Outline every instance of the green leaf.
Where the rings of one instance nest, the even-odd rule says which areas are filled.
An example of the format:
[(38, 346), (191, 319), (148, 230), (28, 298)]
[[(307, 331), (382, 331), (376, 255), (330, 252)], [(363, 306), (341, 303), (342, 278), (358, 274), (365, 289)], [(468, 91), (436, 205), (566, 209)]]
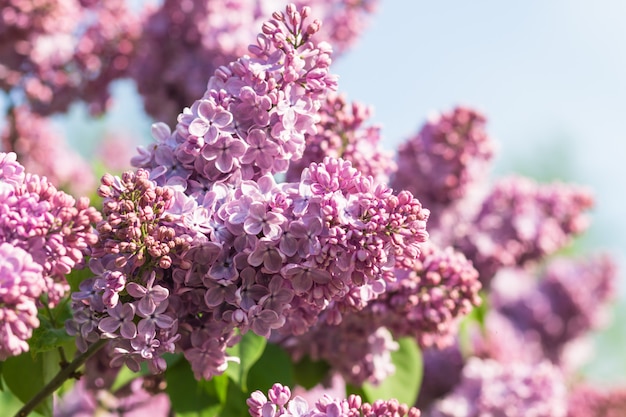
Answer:
[(248, 411), (248, 407), (246, 402), (248, 395), (241, 390), (236, 384), (230, 383), (228, 386), (227, 398), (223, 409), (220, 414), (220, 417), (245, 417), (250, 415)]
[(223, 408), (226, 388), (223, 387), (224, 383), (228, 384), (228, 377), (217, 377), (207, 381), (204, 380), (200, 381), (196, 380), (190, 365), (187, 361), (182, 360), (177, 362), (166, 370), (165, 375), (167, 383), (166, 391), (169, 396), (173, 409), (178, 417), (214, 417), (220, 415), (220, 410)]
[(292, 386), (295, 384), (294, 373), (294, 368), (290, 357), (286, 351), (279, 346), (271, 343), (268, 343), (262, 355), (257, 362), (253, 365), (248, 374), (248, 384), (250, 391), (259, 390), (265, 393), (272, 387), (274, 383), (279, 382), (286, 386)]
[(331, 366), (326, 361), (312, 361), (309, 356), (305, 356), (303, 359), (294, 365), (294, 375), (297, 384), (302, 386), (307, 389), (311, 389), (322, 381), (327, 376)]
[[(30, 352), (26, 352), (18, 356), (8, 358), (4, 363), (3, 368), (3, 376), (7, 387), (18, 399), (25, 403), (37, 394), (45, 385), (59, 370), (58, 361), (59, 360), (58, 353), (54, 351), (48, 351), (34, 355)], [(44, 416), (52, 416), (53, 408), (53, 400), (51, 396), (41, 402), (35, 410)]]
[(247, 377), (250, 369), (262, 355), (267, 343), (266, 339), (251, 332), (247, 332), (236, 345), (227, 349), (226, 352), (231, 356), (238, 357), (241, 363), (229, 362), (226, 374), (236, 383), (241, 387), (242, 391), (247, 392)]
[(66, 343), (74, 340), (74, 337), (67, 334), (64, 324), (66, 320), (70, 319), (72, 315), (70, 306), (66, 299), (53, 309), (43, 308), (39, 308), (38, 316), (40, 323), (39, 327), (34, 329), (32, 336), (28, 341), (30, 350), (33, 354), (44, 352), (55, 349), (66, 344)]
[(368, 402), (372, 402), (378, 399), (388, 400), (394, 398), (400, 402), (409, 405), (413, 405), (417, 397), (422, 378), (423, 366), (421, 353), (414, 339), (405, 337), (398, 340), (399, 346), (399, 350), (391, 353), (392, 361), (396, 368), (396, 372), (377, 386), (367, 383), (363, 384), (362, 390)]

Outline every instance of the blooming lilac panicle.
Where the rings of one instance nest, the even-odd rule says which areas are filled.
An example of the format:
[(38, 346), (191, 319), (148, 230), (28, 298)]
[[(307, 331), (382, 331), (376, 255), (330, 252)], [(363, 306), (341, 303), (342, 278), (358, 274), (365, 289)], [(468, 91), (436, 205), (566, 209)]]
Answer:
[(375, 126), (366, 126), (364, 122), (371, 117), (371, 109), (357, 102), (348, 105), (345, 96), (336, 94), (330, 94), (323, 103), (318, 113), (321, 119), (317, 126), (317, 133), (306, 137), (306, 148), (302, 159), (291, 163), (286, 175), (286, 181), (295, 181), (299, 180), (302, 170), (313, 162), (320, 162), (327, 156), (349, 160), (355, 168), (364, 175), (374, 177), (377, 182), (387, 182), (389, 177), (396, 169), (396, 165), (392, 158), (392, 154), (380, 148), (379, 144), (380, 136), (380, 128)]
[(568, 410), (567, 417), (618, 417), (626, 415), (626, 388), (620, 387), (609, 389), (603, 389), (586, 384), (575, 387), (569, 395), (568, 402)]
[(563, 364), (565, 349), (573, 342), (591, 330), (599, 328), (606, 320), (609, 301), (615, 296), (617, 273), (617, 267), (608, 255), (598, 255), (584, 259), (557, 258), (550, 261), (536, 283), (513, 299), (500, 296), (496, 290), (493, 295), (493, 307), (506, 318), (523, 334), (531, 334), (536, 336), (542, 349), (542, 355), (558, 364)]
[(503, 365), (495, 361), (471, 358), (465, 366), (460, 383), (453, 392), (436, 403), (429, 414), (433, 417), (478, 417), (482, 416), (533, 417), (565, 417), (567, 410), (567, 398), (566, 387), (560, 370), (547, 362), (536, 365), (532, 365), (520, 363)]
[(165, 383), (159, 375), (134, 378), (128, 385), (114, 394), (105, 389), (91, 389), (83, 379), (77, 381), (70, 391), (66, 392), (59, 401), (55, 401), (54, 408), (54, 415), (58, 417), (122, 416), (129, 417), (142, 417), (146, 416), (159, 417), (168, 417), (171, 406), (168, 395), (163, 391)]
[(375, 300), (368, 307), (372, 315), (380, 317), (381, 323), (390, 329), (395, 337), (413, 336), (422, 347), (435, 345), (441, 347), (448, 345), (452, 342), (458, 328), (458, 321), (482, 302), (478, 293), (481, 287), (477, 272), (463, 254), (450, 248), (441, 249), (432, 244), (422, 245), (422, 251), (410, 270), (396, 269), (397, 281), (389, 286), (388, 290)]
[(346, 399), (334, 398), (325, 394), (311, 407), (302, 397), (296, 396), (292, 398), (290, 388), (277, 383), (269, 391), (267, 397), (260, 391), (254, 391), (247, 400), (248, 410), (251, 417), (271, 416), (276, 417), (284, 416), (295, 417), (323, 417), (338, 416), (345, 417), (352, 416), (375, 417), (418, 417), (422, 414), (419, 409), (399, 403), (396, 399), (386, 400), (378, 400), (371, 404), (363, 401), (359, 395), (351, 395)]
[(481, 282), (487, 287), (495, 274), (502, 267), (520, 265), (539, 260), (544, 256), (552, 254), (569, 243), (574, 236), (583, 232), (589, 226), (586, 211), (592, 207), (593, 199), (589, 191), (582, 187), (557, 183), (542, 185), (524, 177), (508, 177), (498, 181), (483, 203), (479, 212), (472, 222), (472, 226), (458, 242), (455, 246), (473, 262), (480, 275)]
[(134, 164), (154, 171), (155, 179), (162, 185), (176, 177), (179, 182), (204, 182), (209, 184), (223, 182), (236, 185), (242, 180), (255, 180), (267, 174), (273, 174), (286, 171), (290, 161), (301, 158), (305, 145), (305, 134), (315, 134), (316, 113), (326, 93), (336, 89), (336, 77), (329, 73), (331, 47), (327, 43), (314, 41), (320, 22), (307, 19), (309, 8), (298, 10), (294, 6), (286, 13), (278, 12), (263, 26), (263, 33), (258, 35), (256, 44), (250, 46), (249, 55), (218, 68), (209, 80), (204, 96), (185, 109), (178, 116), (176, 128), (169, 139), (159, 132), (161, 142), (151, 150), (144, 150), (142, 158), (135, 158)]
[(33, 329), (39, 326), (37, 314), (38, 299), (45, 289), (41, 266), (33, 260), (29, 253), (23, 249), (3, 241), (0, 245), (0, 323), (0, 360), (4, 360), (11, 356), (15, 356), (29, 350), (28, 341), (32, 334)]
[(179, 338), (177, 316), (170, 304), (169, 296), (172, 283), (164, 280), (170, 276), (172, 266), (179, 266), (193, 238), (193, 231), (184, 226), (184, 219), (178, 225), (167, 211), (173, 206), (174, 189), (158, 186), (149, 179), (149, 171), (140, 169), (135, 172), (129, 170), (117, 178), (107, 173), (102, 179), (102, 183), (98, 190), (99, 195), (104, 198), (102, 211), (105, 218), (97, 223), (99, 239), (92, 247), (91, 269), (95, 276), (81, 283), (80, 291), (72, 294), (74, 317), (65, 324), (69, 334), (77, 335), (77, 344), (81, 351), (103, 335), (112, 340), (110, 348), (113, 352), (112, 365), (117, 366), (125, 363), (132, 369), (138, 369), (140, 362), (146, 361), (154, 372), (163, 371), (166, 366), (161, 354), (174, 351), (174, 344)]
[(400, 146), (397, 155), (398, 168), (390, 185), (396, 189), (405, 189), (420, 197), (423, 204), (433, 212), (433, 226), (439, 222), (440, 213), (468, 195), (472, 189), (485, 180), (489, 165), (494, 153), (494, 143), (485, 131), (485, 117), (476, 110), (465, 107), (457, 107), (452, 110), (433, 117), (423, 126), (419, 133)]
[(69, 195), (56, 189), (46, 178), (24, 172), (23, 167), (15, 161), (15, 154), (0, 154), (2, 173), (0, 180), (0, 242), (6, 242), (25, 250), (32, 256), (33, 260), (43, 267), (43, 279), (47, 301), (50, 306), (55, 306), (69, 289), (65, 277), (72, 269), (80, 267), (84, 264), (84, 255), (89, 253), (89, 246), (97, 240), (91, 225), (100, 219), (100, 214), (91, 206), (86, 198), (75, 199)]

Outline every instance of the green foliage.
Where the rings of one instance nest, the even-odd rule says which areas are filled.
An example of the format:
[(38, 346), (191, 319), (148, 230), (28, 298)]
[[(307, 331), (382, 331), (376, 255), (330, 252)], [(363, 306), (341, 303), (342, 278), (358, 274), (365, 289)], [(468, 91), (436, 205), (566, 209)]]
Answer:
[(271, 388), (274, 383), (279, 382), (287, 386), (293, 386), (295, 382), (295, 371), (290, 357), (284, 349), (277, 345), (269, 343), (267, 344), (263, 353), (257, 362), (253, 365), (248, 374), (248, 385), (251, 391), (259, 390), (265, 393)]
[(257, 360), (261, 357), (267, 343), (266, 339), (251, 332), (247, 332), (235, 346), (231, 347), (226, 350), (227, 354), (239, 358), (239, 363), (230, 361), (226, 373), (244, 392), (247, 392), (247, 381), (248, 373)]
[[(47, 351), (37, 354), (26, 352), (18, 356), (8, 358), (4, 362), (2, 369), (4, 380), (8, 389), (21, 401), (25, 403), (37, 394), (54, 375), (58, 372), (59, 368), (58, 363), (59, 359), (57, 351)], [(53, 401), (51, 395), (41, 403), (35, 410), (44, 416), (52, 416), (53, 408)]]
[(365, 398), (368, 402), (372, 402), (378, 399), (388, 400), (394, 398), (401, 402), (412, 406), (416, 401), (422, 378), (423, 366), (421, 352), (414, 339), (406, 337), (398, 340), (399, 345), (399, 349), (392, 353), (392, 361), (396, 368), (396, 372), (377, 386), (367, 383), (362, 386), (362, 392)]
[(53, 309), (44, 308), (40, 308), (38, 316), (40, 322), (40, 326), (34, 329), (31, 339), (28, 341), (30, 350), (34, 354), (44, 352), (55, 349), (62, 346), (74, 346), (74, 337), (67, 334), (64, 325), (65, 321), (71, 318), (72, 314), (68, 299), (66, 299)]
[(307, 389), (311, 389), (322, 381), (327, 376), (331, 366), (326, 361), (312, 361), (309, 356), (305, 356), (303, 359), (294, 365), (294, 370), (295, 380), (297, 384), (302, 386)]
[(222, 410), (226, 397), (225, 395), (228, 383), (228, 377), (225, 375), (218, 376), (213, 378), (209, 381), (202, 380), (200, 381), (196, 380), (190, 365), (187, 361), (182, 360), (167, 369), (165, 376), (167, 383), (166, 391), (169, 396), (171, 403), (173, 409), (178, 417), (211, 417), (221, 415), (220, 411)]

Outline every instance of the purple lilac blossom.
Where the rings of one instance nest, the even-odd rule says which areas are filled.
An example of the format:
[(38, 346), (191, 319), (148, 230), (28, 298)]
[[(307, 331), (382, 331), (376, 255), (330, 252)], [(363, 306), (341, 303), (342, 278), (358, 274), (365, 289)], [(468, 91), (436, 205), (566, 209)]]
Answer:
[(389, 177), (396, 169), (396, 165), (392, 158), (392, 153), (384, 150), (379, 146), (380, 136), (380, 128), (376, 126), (368, 126), (364, 123), (371, 117), (372, 109), (356, 102), (349, 105), (344, 95), (329, 94), (318, 112), (321, 119), (317, 126), (317, 133), (306, 137), (306, 148), (302, 159), (292, 162), (286, 174), (286, 181), (297, 181), (300, 177), (302, 170), (313, 162), (320, 162), (327, 156), (349, 160), (353, 166), (364, 175), (374, 177), (376, 182), (388, 182)]
[(29, 253), (22, 249), (5, 242), (0, 244), (0, 360), (4, 360), (11, 356), (16, 356), (29, 350), (28, 340), (32, 335), (32, 331), (40, 325), (37, 315), (38, 299), (45, 289), (41, 266), (33, 260)]
[(593, 199), (589, 190), (583, 187), (561, 183), (539, 184), (528, 178), (515, 176), (499, 179), (483, 202), (479, 212), (472, 221), (472, 225), (456, 243), (455, 247), (471, 260), (480, 274), (480, 279), (484, 287), (488, 287), (496, 272), (503, 267), (520, 266), (539, 260), (543, 257), (554, 253), (571, 242), (572, 238), (586, 230), (589, 222), (585, 212), (593, 206)]
[[(132, 161), (141, 168), (117, 178), (105, 174), (98, 194), (104, 197), (104, 220), (97, 225), (101, 240), (94, 247), (91, 267), (96, 276), (82, 284), (81, 290), (74, 295), (75, 318), (66, 325), (83, 349), (102, 335), (113, 339), (114, 365), (125, 363), (134, 370), (145, 360), (155, 372), (165, 367), (161, 354), (177, 349), (185, 353), (197, 378), (208, 378), (225, 371), (229, 359), (224, 350), (238, 341), (237, 332), (251, 331), (265, 337), (279, 329), (289, 334), (306, 331), (323, 310), (332, 308), (359, 287), (381, 292), (394, 266), (406, 264), (419, 253), (419, 246), (428, 236), (425, 229), (428, 212), (408, 191), (393, 195), (392, 190), (357, 172), (347, 160), (328, 158), (305, 169), (299, 182), (277, 184), (272, 175), (285, 171), (291, 159), (302, 157), (305, 134), (315, 133), (316, 112), (326, 93), (336, 88), (336, 78), (328, 73), (330, 47), (326, 43), (313, 44), (312, 37), (319, 28), (318, 20), (307, 24), (308, 9), (288, 5), (283, 12), (275, 12), (247, 56), (217, 70), (203, 98), (184, 110), (173, 133), (162, 123), (152, 129), (157, 143)], [(275, 154), (271, 165), (262, 156), (263, 140), (272, 142)]]
[(622, 387), (610, 388), (605, 388), (594, 386), (587, 384), (577, 385), (569, 394), (567, 417), (620, 417), (626, 415), (626, 388)]
[[(398, 348), (393, 338), (412, 337), (423, 347), (434, 346), (442, 348), (452, 343), (457, 330), (459, 320), (470, 312), (473, 307), (481, 303), (478, 293), (480, 286), (477, 273), (463, 255), (450, 249), (442, 250), (431, 244), (424, 244), (418, 258), (413, 262), (413, 270), (395, 269), (392, 274), (397, 281), (387, 283), (386, 290), (369, 301), (363, 293), (364, 287), (358, 287), (351, 291), (347, 300), (341, 301), (339, 310), (342, 318), (339, 323), (333, 320), (336, 316), (336, 309), (325, 309), (323, 319), (306, 334), (284, 339), (280, 342), (290, 353), (296, 362), (306, 355), (313, 359), (326, 361), (350, 383), (360, 385), (365, 381), (378, 384), (395, 371), (390, 361), (390, 352)], [(348, 310), (349, 301), (353, 301), (353, 310)]]
[(458, 341), (448, 346), (441, 348), (435, 346), (422, 349), (423, 374), (416, 403), (416, 407), (426, 411), (434, 402), (451, 392), (461, 379), (461, 375), (465, 364), (465, 360), (461, 352)]
[(482, 114), (471, 108), (458, 106), (450, 111), (431, 117), (418, 133), (400, 146), (397, 152), (397, 160), (398, 168), (391, 182), (391, 186), (397, 189), (405, 189), (420, 197), (422, 203), (434, 213), (431, 223), (433, 230), (439, 225), (446, 211), (454, 211), (457, 203), (462, 206), (455, 209), (467, 212), (468, 208), (465, 200), (486, 178), (494, 152), (495, 145), (485, 130), (486, 119)]
[[(201, 95), (206, 88), (206, 79), (222, 66), (249, 52), (248, 45), (256, 35), (256, 30), (270, 17), (273, 10), (286, 5), (285, 1), (253, 0), (197, 0), (182, 2), (175, 0), (166, 0), (158, 7), (146, 11), (143, 20), (143, 28), (136, 59), (132, 63), (132, 74), (144, 99), (146, 112), (159, 120), (172, 124), (180, 110)], [(296, 7), (310, 6), (315, 15), (311, 17), (325, 21), (318, 38), (332, 43), (339, 52), (345, 51), (364, 30), (369, 16), (374, 12), (376, 0), (353, 1), (341, 0), (301, 0), (296, 2)], [(263, 93), (251, 89), (239, 109), (262, 109), (268, 105)], [(257, 124), (263, 119), (255, 119)]]
[[(616, 293), (617, 268), (613, 260), (607, 255), (597, 255), (581, 259), (555, 258), (549, 261), (536, 281), (524, 291), (512, 296), (508, 296), (498, 289), (511, 285), (504, 282), (497, 286), (492, 295), (492, 305), (497, 312), (508, 319), (519, 332), (527, 338), (533, 337), (541, 347), (542, 355), (555, 363), (563, 365), (564, 353), (570, 344), (582, 337), (591, 330), (597, 329), (606, 324), (609, 303)], [(526, 277), (529, 281), (533, 282), (532, 277)]]
[(25, 250), (31, 255), (34, 261), (43, 267), (43, 279), (45, 286), (46, 301), (49, 306), (55, 306), (70, 288), (64, 277), (73, 269), (82, 267), (84, 263), (84, 256), (90, 253), (89, 246), (95, 242), (97, 238), (92, 228), (92, 224), (100, 220), (101, 216), (94, 207), (89, 206), (89, 200), (85, 197), (77, 199), (55, 188), (46, 178), (24, 172), (23, 167), (17, 161), (14, 153), (2, 154), (0, 156), (1, 165), (0, 188), (0, 242), (5, 242)]
[(453, 392), (434, 404), (428, 414), (432, 417), (480, 417), (484, 416), (529, 417), (565, 417), (567, 410), (567, 397), (566, 386), (560, 370), (548, 362), (532, 365), (521, 363), (502, 364), (496, 361), (471, 358), (464, 367), (461, 380)]
[(418, 417), (422, 414), (419, 409), (399, 403), (396, 399), (386, 400), (378, 400), (372, 403), (363, 402), (359, 395), (351, 395), (346, 399), (340, 399), (324, 395), (311, 407), (306, 400), (298, 396), (292, 397), (291, 389), (276, 382), (268, 392), (267, 396), (260, 391), (253, 392), (247, 400), (248, 410), (251, 417), (278, 417), (282, 416), (299, 417), (328, 417), (332, 416), (339, 417), (357, 416), (370, 417)]

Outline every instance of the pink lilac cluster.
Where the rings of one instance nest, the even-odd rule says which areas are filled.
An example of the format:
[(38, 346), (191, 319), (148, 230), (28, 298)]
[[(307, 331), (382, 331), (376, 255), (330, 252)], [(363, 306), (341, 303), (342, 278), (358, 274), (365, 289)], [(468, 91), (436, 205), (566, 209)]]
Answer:
[(286, 181), (297, 181), (300, 177), (302, 170), (313, 162), (321, 162), (325, 156), (347, 159), (364, 175), (373, 177), (375, 181), (387, 183), (391, 174), (397, 169), (391, 152), (387, 152), (379, 146), (380, 136), (380, 128), (376, 126), (366, 126), (366, 121), (371, 117), (372, 109), (357, 102), (348, 105), (344, 95), (336, 94), (329, 94), (318, 112), (320, 120), (317, 124), (317, 134), (306, 136), (306, 148), (302, 159), (292, 162), (286, 174)]
[[(2, 357), (18, 354), (28, 349), (26, 342), (34, 328), (38, 327), (37, 308), (44, 304), (55, 307), (70, 289), (65, 277), (71, 270), (82, 266), (85, 255), (89, 253), (89, 246), (97, 240), (91, 225), (100, 219), (100, 214), (89, 203), (88, 198), (75, 199), (51, 185), (46, 178), (25, 172), (24, 167), (18, 163), (14, 153), (0, 153), (0, 239), (3, 255), (2, 280), (0, 297), (2, 308), (3, 322), (0, 349)], [(46, 295), (40, 303), (40, 296)]]
[[(145, 111), (156, 119), (171, 123), (182, 108), (192, 102), (206, 90), (206, 79), (219, 67), (247, 53), (250, 40), (256, 36), (256, 28), (260, 27), (278, 5), (287, 3), (265, 0), (231, 0), (227, 2), (219, 0), (164, 0), (160, 6), (146, 13), (143, 22), (143, 29), (138, 48), (138, 54), (132, 65), (132, 73), (144, 102)], [(376, 0), (347, 1), (343, 0), (301, 0), (295, 3), (297, 7), (310, 6), (316, 13), (314, 17), (325, 22), (318, 39), (329, 41), (340, 51), (345, 50), (360, 34), (366, 25), (368, 15), (374, 12)]]
[(586, 384), (577, 386), (569, 395), (568, 402), (568, 412), (567, 417), (620, 417), (626, 415), (626, 388), (622, 387), (620, 388), (604, 389)]
[[(183, 111), (173, 134), (163, 123), (153, 126), (157, 143), (132, 160), (140, 168), (126, 177), (138, 179), (136, 186), (128, 187), (127, 180), (104, 176), (101, 190), (106, 218), (98, 227), (100, 237), (91, 266), (97, 276), (84, 282), (79, 293), (74, 294), (77, 314), (68, 325), (83, 349), (102, 335), (113, 338), (116, 349), (115, 364), (125, 360), (134, 369), (146, 359), (153, 370), (163, 370), (162, 352), (176, 348), (183, 351), (197, 377), (207, 379), (226, 370), (226, 348), (238, 341), (237, 334), (249, 331), (268, 338), (274, 329), (289, 334), (305, 332), (325, 310), (335, 322), (341, 319), (340, 303), (359, 286), (372, 298), (383, 290), (393, 268), (418, 255), (420, 243), (427, 239), (425, 225), (429, 214), (409, 192), (393, 194), (392, 190), (359, 173), (345, 160), (328, 158), (305, 169), (299, 182), (276, 184), (273, 175), (287, 170), (290, 160), (302, 157), (305, 133), (315, 134), (316, 112), (327, 91), (336, 88), (336, 78), (328, 73), (330, 49), (326, 43), (315, 44), (310, 38), (320, 26), (317, 20), (307, 23), (308, 10), (289, 5), (265, 24), (250, 55), (219, 68), (209, 82), (205, 96)], [(174, 250), (175, 257), (163, 252), (168, 247), (178, 248), (178, 239), (189, 246)], [(153, 198), (163, 199), (162, 211), (152, 207)], [(136, 211), (146, 200), (151, 211)], [(144, 227), (144, 218), (147, 214), (154, 229)], [(147, 236), (151, 248), (140, 249)]]
[(80, 154), (70, 147), (63, 136), (51, 125), (50, 120), (30, 111), (25, 105), (12, 108), (9, 112), (8, 121), (0, 135), (2, 149), (8, 152), (15, 152), (27, 171), (46, 178), (52, 183), (68, 191), (74, 195), (82, 195), (93, 188), (95, 181), (91, 168), (87, 162)]
[(36, 113), (45, 114), (67, 110), (70, 104), (78, 99), (86, 101), (93, 113), (100, 113), (105, 110), (108, 97), (107, 87), (112, 80), (126, 76), (134, 49), (134, 42), (138, 35), (139, 21), (129, 10), (124, 0), (91, 1), (67, 0), (10, 0), (3, 5), (0, 19), (0, 88), (20, 100), (26, 100)]
[(173, 203), (174, 192), (171, 188), (158, 186), (150, 180), (148, 171), (140, 169), (135, 173), (129, 170), (120, 177), (105, 175), (98, 190), (99, 195), (104, 198), (102, 212), (105, 218), (97, 223), (98, 241), (92, 245), (92, 254), (89, 265), (95, 276), (82, 281), (78, 291), (72, 294), (74, 317), (66, 323), (67, 333), (77, 336), (77, 345), (82, 352), (92, 343), (103, 337), (113, 339), (111, 346), (113, 353), (112, 367), (124, 363), (137, 372), (141, 361), (146, 361), (155, 372), (165, 370), (165, 364), (161, 354), (174, 351), (174, 344), (180, 337), (177, 331), (176, 314), (169, 305), (169, 289), (159, 284), (170, 271), (171, 267), (189, 247), (192, 237), (183, 232), (187, 231), (169, 223), (173, 221), (165, 212)]
[(452, 393), (436, 403), (427, 414), (432, 417), (469, 417), (492, 416), (523, 417), (565, 417), (567, 410), (567, 397), (566, 386), (560, 370), (548, 362), (532, 365), (522, 363), (502, 364), (496, 361), (471, 358), (464, 367), (461, 380)]
[[(448, 210), (454, 203), (467, 197), (477, 185), (485, 181), (495, 148), (494, 143), (485, 130), (486, 119), (480, 112), (467, 107), (455, 107), (453, 110), (431, 117), (418, 133), (399, 146), (397, 154), (398, 169), (393, 178), (391, 184), (395, 189), (405, 189), (420, 197), (424, 205), (434, 213), (431, 223), (432, 227), (436, 227), (444, 210)], [(465, 201), (463, 210), (468, 211)]]
[[(340, 324), (321, 322), (304, 335), (280, 341), (297, 362), (306, 355), (315, 360), (325, 360), (350, 383), (360, 385), (366, 381), (377, 385), (396, 370), (390, 360), (390, 352), (398, 348), (393, 338), (413, 337), (421, 347), (435, 346), (442, 348), (451, 344), (458, 329), (458, 322), (476, 306), (482, 304), (478, 293), (481, 287), (477, 272), (463, 255), (450, 248), (440, 249), (431, 244), (424, 244), (416, 260), (411, 261), (412, 269), (396, 268), (393, 273), (395, 281), (387, 283), (385, 291), (365, 305), (360, 311), (346, 314)], [(362, 300), (362, 294), (350, 294), (358, 300)]]
[(572, 237), (586, 230), (589, 222), (585, 212), (593, 206), (593, 198), (589, 190), (583, 187), (563, 183), (541, 184), (527, 178), (514, 176), (500, 179), (493, 187), (489, 194), (484, 200), (478, 213), (472, 221), (472, 226), (455, 246), (471, 260), (480, 274), (480, 278), (484, 286), (488, 286), (495, 274), (503, 267), (519, 266), (540, 260), (547, 255), (551, 255), (571, 242)]
[(421, 347), (435, 346), (444, 347), (452, 343), (458, 329), (459, 321), (475, 307), (481, 305), (480, 291), (481, 285), (477, 271), (461, 252), (456, 251), (450, 247), (442, 249), (433, 244), (423, 245), (420, 255), (411, 265), (410, 269), (396, 269), (397, 281), (390, 285), (385, 293), (369, 306), (373, 316), (379, 316), (384, 324), (397, 337), (410, 336), (416, 339)]
[[(613, 260), (607, 255), (599, 255), (583, 259), (557, 258), (550, 261), (536, 282), (525, 291), (512, 296), (504, 296), (497, 290), (502, 287), (510, 286), (510, 279), (498, 286), (492, 295), (492, 308), (511, 322), (516, 330), (527, 339), (534, 338), (538, 341), (542, 356), (558, 364), (563, 364), (566, 348), (592, 330), (597, 329), (606, 323), (607, 307), (615, 294), (617, 278), (617, 269)], [(532, 282), (532, 277), (522, 277)]]
[(11, 356), (16, 356), (30, 349), (27, 342), (32, 335), (32, 331), (39, 326), (37, 311), (39, 297), (45, 290), (41, 265), (35, 262), (27, 251), (19, 247), (14, 246), (3, 241), (0, 245), (0, 323), (0, 360), (4, 360)]
[(253, 392), (247, 400), (248, 410), (251, 417), (278, 417), (282, 416), (301, 417), (324, 417), (328, 416), (345, 417), (418, 417), (422, 414), (419, 409), (399, 403), (396, 399), (386, 400), (378, 400), (371, 404), (363, 401), (359, 395), (351, 395), (346, 399), (339, 399), (324, 395), (311, 407), (302, 397), (296, 396), (292, 398), (291, 389), (276, 382), (266, 395), (260, 391)]

